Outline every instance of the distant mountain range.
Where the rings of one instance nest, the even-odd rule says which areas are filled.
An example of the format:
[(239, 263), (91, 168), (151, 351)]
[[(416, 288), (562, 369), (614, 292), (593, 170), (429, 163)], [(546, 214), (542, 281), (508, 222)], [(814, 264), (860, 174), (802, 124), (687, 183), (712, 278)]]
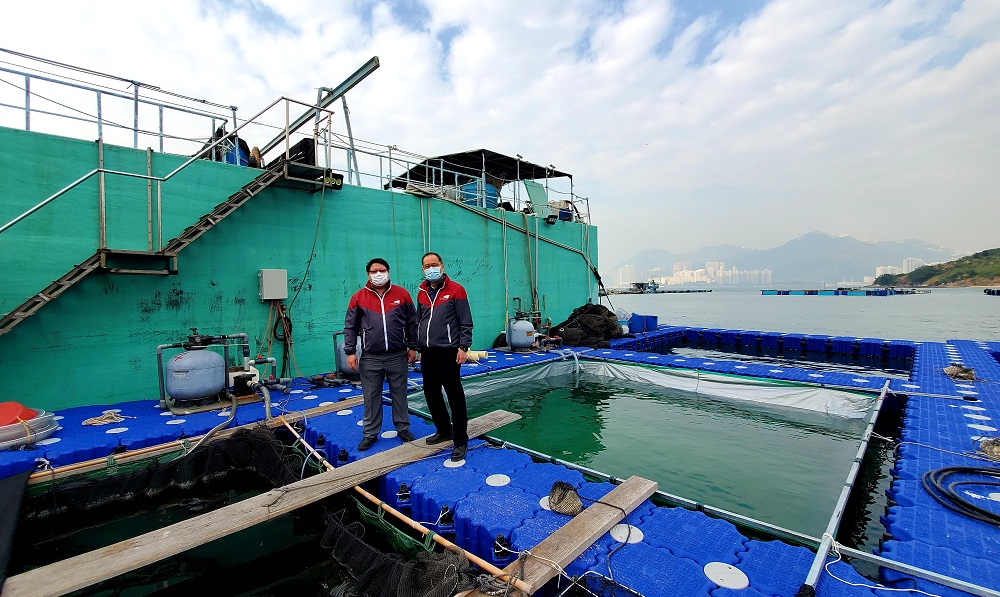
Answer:
[(811, 232), (775, 248), (762, 250), (748, 249), (733, 245), (720, 245), (705, 247), (688, 253), (676, 254), (660, 249), (648, 249), (640, 252), (628, 261), (618, 264), (616, 268), (628, 264), (635, 265), (645, 272), (662, 267), (660, 275), (671, 275), (675, 262), (687, 263), (692, 270), (704, 268), (707, 261), (723, 261), (726, 269), (757, 270), (770, 269), (775, 284), (860, 281), (867, 276), (874, 276), (876, 266), (901, 266), (905, 258), (918, 258), (930, 263), (950, 261), (957, 257), (956, 253), (949, 249), (918, 240), (888, 241), (862, 241), (849, 236), (832, 236), (817, 232)]

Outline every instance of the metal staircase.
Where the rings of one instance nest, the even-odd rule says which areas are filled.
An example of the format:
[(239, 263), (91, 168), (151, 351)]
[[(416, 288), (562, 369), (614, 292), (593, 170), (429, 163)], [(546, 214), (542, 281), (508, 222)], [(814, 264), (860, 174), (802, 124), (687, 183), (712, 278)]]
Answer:
[[(14, 309), (0, 318), (0, 337), (15, 326), (94, 271), (115, 274), (146, 274), (163, 275), (176, 274), (177, 253), (216, 225), (253, 197), (285, 176), (283, 164), (271, 167), (185, 230), (180, 235), (173, 239), (160, 251), (151, 252), (102, 249)], [(133, 264), (140, 262), (163, 264), (154, 269), (137, 267), (113, 267), (113, 262), (117, 259)]]

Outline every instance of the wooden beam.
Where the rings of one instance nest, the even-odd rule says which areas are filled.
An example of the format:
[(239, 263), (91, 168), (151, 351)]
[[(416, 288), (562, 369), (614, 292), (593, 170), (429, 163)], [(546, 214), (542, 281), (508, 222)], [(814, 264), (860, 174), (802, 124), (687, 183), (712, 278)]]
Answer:
[[(112, 466), (125, 464), (135, 460), (144, 460), (183, 450), (185, 445), (192, 446), (203, 436), (196, 436), (183, 440), (179, 440), (113, 455), (113, 463), (109, 464), (108, 456), (36, 472), (29, 477), (29, 486), (39, 483), (49, 482), (71, 476), (104, 469)], [(363, 405), (363, 397), (355, 397), (326, 406), (316, 407), (308, 410), (291, 412), (282, 416), (291, 424), (307, 417), (310, 418), (353, 407)], [(239, 429), (252, 428), (264, 423), (273, 428), (281, 425), (276, 416), (270, 421), (258, 421), (233, 428), (223, 429), (205, 442), (208, 443), (229, 437)]]
[[(423, 440), (417, 440), (251, 498), (155, 531), (8, 578), (0, 593), (1, 597), (37, 597), (63, 595), (115, 577), (287, 513), (416, 461), (421, 460), (442, 450), (442, 444), (430, 446)], [(497, 410), (469, 421), (469, 437), (476, 437), (521, 418), (518, 414)]]
[[(530, 550), (531, 554), (523, 562), (515, 560), (504, 569), (504, 573), (520, 579), (531, 588), (526, 593), (531, 595), (560, 573), (548, 562), (556, 562), (563, 570), (598, 539), (624, 518), (622, 511), (629, 513), (656, 491), (658, 483), (633, 475), (610, 492), (598, 503), (592, 503), (587, 508)], [(474, 590), (468, 597), (487, 597), (482, 593)]]

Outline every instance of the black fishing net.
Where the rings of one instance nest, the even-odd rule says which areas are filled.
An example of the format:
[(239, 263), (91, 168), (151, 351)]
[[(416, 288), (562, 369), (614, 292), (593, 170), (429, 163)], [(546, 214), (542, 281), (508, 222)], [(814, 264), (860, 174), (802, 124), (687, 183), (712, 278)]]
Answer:
[(97, 475), (76, 477), (51, 483), (25, 498), (22, 508), (22, 521), (48, 517), (55, 515), (113, 507), (119, 512), (122, 504), (129, 504), (133, 508), (146, 508), (169, 491), (175, 493), (217, 480), (237, 476), (243, 479), (242, 486), (270, 489), (296, 481), (298, 477), (289, 467), (286, 461), (286, 449), (266, 427), (258, 427), (251, 429), (239, 429), (231, 437), (204, 444), (191, 453), (169, 461), (154, 461), (130, 466), (113, 466)]
[(587, 304), (575, 309), (567, 320), (552, 327), (549, 335), (556, 335), (562, 338), (564, 346), (586, 346), (594, 348), (606, 348), (610, 346), (608, 341), (625, 336), (615, 314), (601, 304)]
[(358, 595), (369, 597), (449, 597), (459, 592), (478, 587), (477, 575), (466, 557), (447, 551), (443, 553), (429, 552), (418, 553), (415, 559), (405, 559), (397, 554), (385, 553), (368, 544), (364, 539), (364, 524), (345, 522), (343, 513), (329, 515), (327, 529), (321, 542), (322, 546), (332, 550), (333, 557), (350, 570), (356, 581), (353, 591)]

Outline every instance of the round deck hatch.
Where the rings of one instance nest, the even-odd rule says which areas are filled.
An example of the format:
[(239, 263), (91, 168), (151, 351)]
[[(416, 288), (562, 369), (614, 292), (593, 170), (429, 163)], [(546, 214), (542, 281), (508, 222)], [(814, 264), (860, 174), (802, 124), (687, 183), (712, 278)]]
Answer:
[(713, 582), (721, 587), (736, 590), (746, 589), (749, 585), (749, 580), (745, 573), (732, 565), (721, 562), (710, 562), (704, 566), (704, 574)]

